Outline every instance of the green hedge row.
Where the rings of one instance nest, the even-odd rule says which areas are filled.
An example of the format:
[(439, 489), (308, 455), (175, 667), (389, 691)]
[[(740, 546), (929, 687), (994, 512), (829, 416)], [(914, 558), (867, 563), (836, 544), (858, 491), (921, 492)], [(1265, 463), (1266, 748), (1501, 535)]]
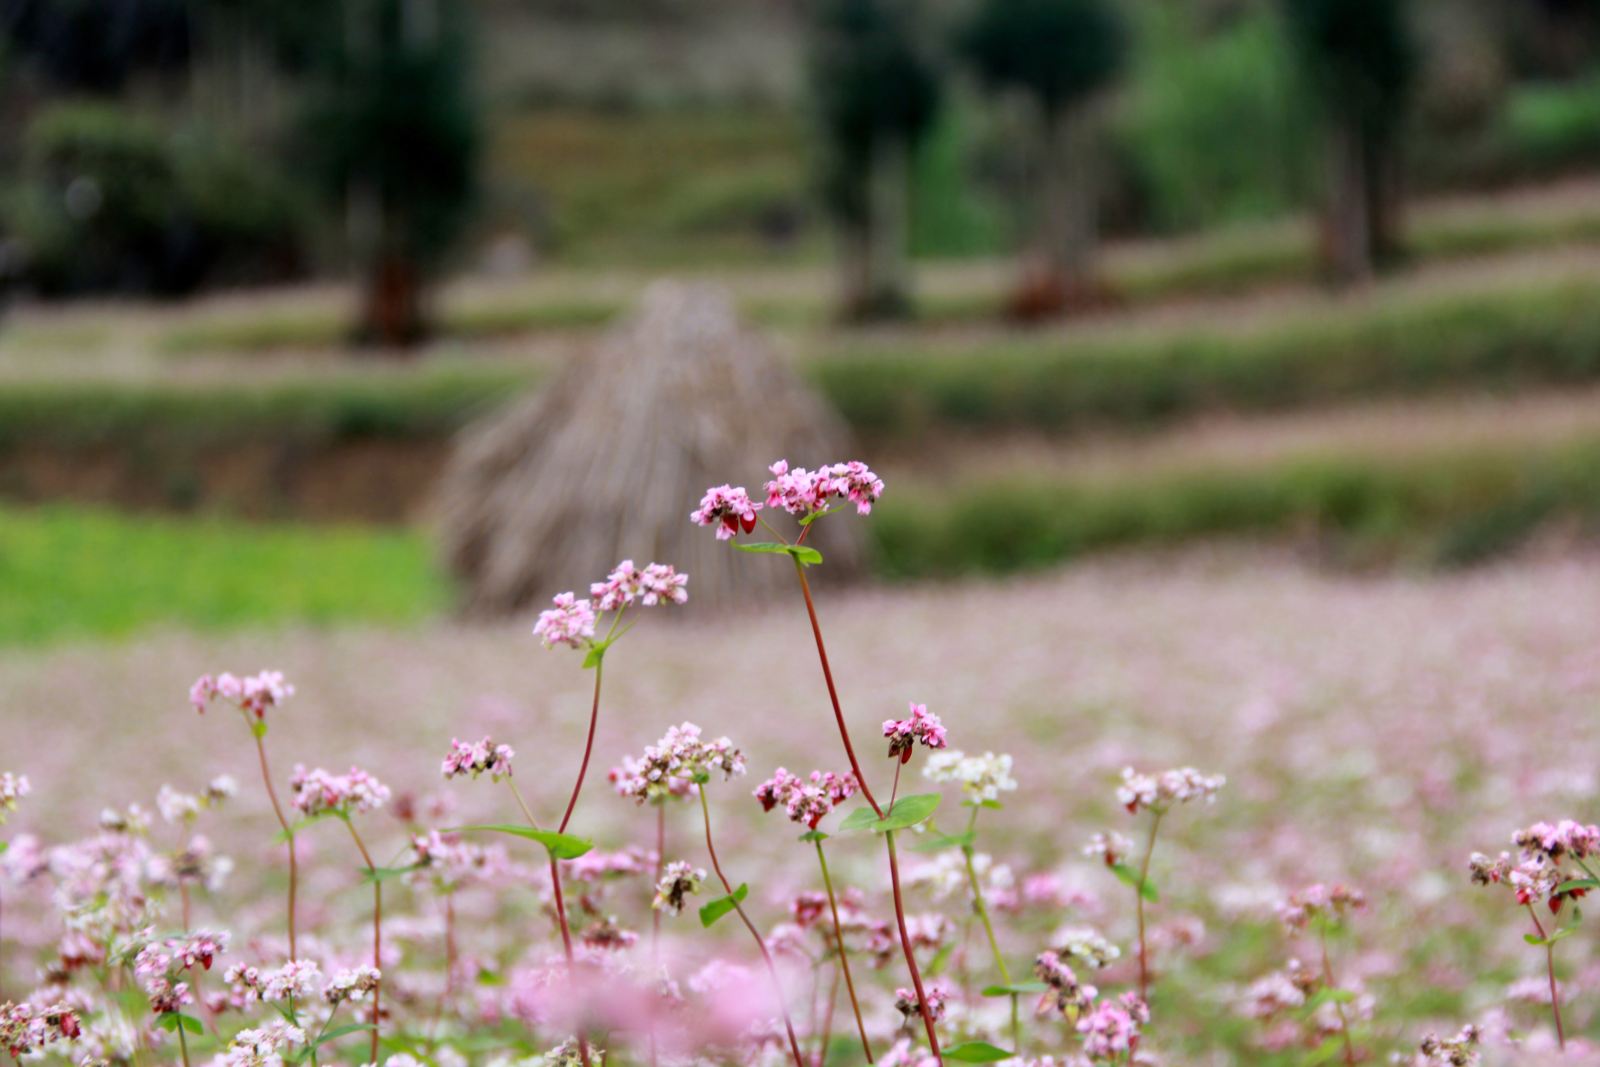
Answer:
[(907, 578), (1026, 570), (1109, 549), (1238, 536), (1310, 535), (1344, 555), (1398, 557), (1446, 567), (1476, 562), (1510, 549), (1554, 515), (1575, 516), (1591, 526), (1600, 523), (1600, 435), (1549, 446), (1479, 446), (1402, 456), (1308, 455), (1278, 463), (1234, 468), (1173, 469), (1147, 478), (1067, 482), (1013, 477), (983, 484), (919, 488), (902, 484), (874, 510), (875, 568), (886, 577)]
[(1311, 407), (1359, 399), (1582, 382), (1600, 379), (1600, 282), (1574, 281), (1547, 288), (1466, 293), (1420, 298), (1368, 308), (1337, 308), (1304, 315), (1243, 334), (1216, 328), (1173, 334), (1087, 341), (1003, 338), (975, 344), (929, 346), (904, 343), (858, 345), (826, 355), (812, 363), (811, 374), (852, 425), (872, 442), (911, 440), (940, 429), (1074, 431), (1086, 428), (1148, 426), (1207, 411), (1257, 412)]

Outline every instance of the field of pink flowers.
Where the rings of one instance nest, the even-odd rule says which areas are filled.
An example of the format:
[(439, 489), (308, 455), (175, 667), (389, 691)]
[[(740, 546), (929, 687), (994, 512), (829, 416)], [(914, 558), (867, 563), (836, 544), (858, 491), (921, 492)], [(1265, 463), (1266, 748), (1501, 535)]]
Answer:
[[(1600, 705), (1600, 558), (1540, 558), (1452, 577), (1333, 578), (1256, 550), (1108, 561), (1015, 583), (844, 593), (806, 588), (811, 549), (776, 540), (746, 561), (799, 575), (792, 603), (716, 617), (673, 618), (684, 577), (663, 565), (578, 577), (530, 635), (525, 625), (146, 638), (130, 644), (0, 654), (0, 1050), (88, 1063), (689, 1064), (1221, 1064), (1598, 1062), (1600, 978), (1580, 915), (1600, 844), (1592, 816)], [(800, 534), (819, 509), (857, 510), (882, 490), (867, 471), (776, 471), (756, 532), (738, 491), (710, 492), (697, 515), (735, 545)]]

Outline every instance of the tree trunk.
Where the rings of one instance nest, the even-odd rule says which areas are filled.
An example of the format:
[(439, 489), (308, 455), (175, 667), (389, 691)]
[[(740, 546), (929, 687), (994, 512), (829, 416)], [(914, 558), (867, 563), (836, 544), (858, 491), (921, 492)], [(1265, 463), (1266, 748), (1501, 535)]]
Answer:
[(1373, 272), (1373, 224), (1367, 143), (1355, 120), (1335, 120), (1330, 132), (1327, 214), (1322, 224), (1321, 245), (1327, 273), (1337, 285), (1357, 284), (1370, 280)]
[(1096, 112), (1091, 101), (1049, 112), (1044, 116), (1037, 178), (1035, 235), (1025, 254), (1021, 280), (1011, 306), (1014, 316), (1026, 319), (1045, 317), (1075, 307), (1085, 307), (1101, 302), (1103, 295), (1096, 270), (1098, 188), (1095, 161)]
[(392, 251), (380, 254), (373, 264), (366, 279), (358, 341), (363, 344), (394, 350), (408, 348), (426, 337), (426, 321), (423, 302), (424, 290), (421, 269), (411, 257)]

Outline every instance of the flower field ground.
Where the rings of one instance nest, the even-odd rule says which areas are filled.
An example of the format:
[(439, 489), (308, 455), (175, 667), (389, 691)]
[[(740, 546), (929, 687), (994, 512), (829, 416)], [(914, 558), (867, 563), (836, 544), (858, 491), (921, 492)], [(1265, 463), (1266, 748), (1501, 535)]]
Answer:
[[(1002, 950), (1022, 972), (1062, 926), (1093, 926), (1123, 951), (1094, 981), (1111, 992), (1133, 985), (1134, 892), (1081, 850), (1095, 832), (1143, 833), (1115, 796), (1119, 770), (1190, 765), (1228, 777), (1214, 804), (1178, 805), (1166, 818), (1151, 870), (1150, 949), (1155, 977), (1145, 1048), (1170, 1064), (1296, 1064), (1339, 1061), (1303, 1011), (1266, 1022), (1246, 1017), (1255, 982), (1297, 957), (1315, 967), (1316, 941), (1279, 923), (1273, 905), (1310, 883), (1347, 883), (1366, 895), (1331, 943), (1362, 1062), (1413, 1053), (1424, 1034), (1481, 1024), (1490, 1063), (1534, 1063), (1551, 1040), (1544, 950), (1524, 943), (1528, 917), (1501, 888), (1470, 884), (1467, 857), (1508, 849), (1513, 828), (1590, 812), (1600, 743), (1600, 557), (1562, 552), (1444, 576), (1332, 576), (1265, 549), (1230, 548), (1101, 560), (1024, 579), (818, 595), (836, 676), (869, 777), (888, 790), (877, 724), (916, 700), (942, 716), (953, 749), (1012, 753), (1019, 787), (977, 823)], [(451, 738), (490, 735), (517, 748), (516, 778), (534, 811), (559, 811), (581, 753), (591, 677), (570, 653), (542, 651), (523, 624), (434, 624), (401, 631), (378, 628), (149, 634), (120, 643), (0, 651), (0, 700), (6, 768), (29, 774), (34, 790), (4, 830), (57, 842), (88, 833), (101, 808), (152, 803), (162, 783), (193, 790), (220, 772), (239, 779), (240, 795), (205, 828), (240, 867), (222, 887), (195, 900), (195, 924), (233, 929), (235, 960), (248, 957), (247, 941), (281, 924), (279, 857), (247, 734), (222, 708), (197, 717), (185, 694), (202, 670), (281, 668), (299, 692), (270, 718), (276, 762), (368, 767), (400, 797), (425, 798), (442, 789), (438, 763)], [(764, 930), (782, 923), (795, 892), (818, 889), (813, 852), (749, 794), (774, 769), (838, 765), (837, 738), (799, 599), (724, 618), (651, 619), (608, 657), (594, 773), (572, 823), (606, 852), (652, 844), (653, 814), (606, 790), (602, 771), (685, 718), (733, 739), (749, 759), (749, 777), (708, 784), (725, 867), (752, 887), (745, 909)], [(946, 914), (950, 925), (923, 965), (954, 997), (945, 1027), (1005, 1041), (1003, 1001), (976, 995), (997, 977), (959, 879), (916, 845), (932, 835), (903, 832), (909, 912)], [(548, 887), (532, 842), (510, 842), (524, 866), (496, 889), (462, 889), (462, 952), (505, 960), (550, 937), (537, 911)], [(303, 831), (302, 918), (334, 954), (362, 951), (368, 900), (338, 828)], [(422, 1033), (424, 987), (403, 984), (440, 951), (437, 899), (392, 882), (396, 1011)], [(1572, 1061), (1586, 1062), (1582, 1035), (1600, 1036), (1600, 975), (1582, 925), (1555, 952)], [(753, 969), (755, 951), (731, 923), (705, 931), (690, 912), (664, 923), (672, 960), (687, 973), (713, 953)], [(9, 989), (31, 972), (27, 960), (55, 935), (26, 919), (47, 903), (7, 884), (2, 976)], [(866, 888), (865, 910), (886, 912), (880, 849), (824, 823), (835, 881)], [(886, 1049), (893, 1034), (895, 972), (861, 967), (863, 1013)], [(459, 822), (515, 820), (503, 790), (483, 781), (450, 785)], [(693, 804), (666, 808), (666, 856), (707, 864)], [(605, 891), (604, 910), (635, 931), (649, 925), (647, 882), (622, 878)], [(405, 827), (382, 811), (361, 824), (381, 858), (404, 852)], [(958, 830), (960, 790), (921, 781), (916, 761), (901, 792), (943, 791), (939, 829)], [(474, 1002), (501, 1004), (519, 979), (486, 965)], [(513, 1009), (478, 1035), (474, 1063), (515, 1028)], [(810, 970), (779, 952), (796, 1004), (806, 1002)], [(860, 1049), (838, 1041), (830, 1063), (856, 1064)], [(1524, 1039), (1515, 1052), (1497, 1045), (1505, 1031)], [(815, 1016), (796, 1007), (804, 1040)], [(834, 1036), (852, 1034), (842, 1007)]]

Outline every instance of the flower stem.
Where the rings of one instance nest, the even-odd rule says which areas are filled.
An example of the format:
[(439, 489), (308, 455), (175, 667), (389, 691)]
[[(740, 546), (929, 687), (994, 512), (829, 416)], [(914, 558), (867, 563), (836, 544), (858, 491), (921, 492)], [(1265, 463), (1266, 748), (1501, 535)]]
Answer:
[(370, 1062), (377, 1062), (379, 1049), (381, 1018), (381, 997), (383, 984), (381, 958), (382, 932), (382, 882), (377, 876), (377, 869), (363, 841), (355, 827), (353, 819), (346, 816), (344, 820), (373, 880), (374, 905), (373, 910), (372, 966), (380, 975), (373, 989), (372, 1017), (373, 1027), (370, 1037)]
[[(974, 863), (974, 849), (970, 844), (961, 846), (965, 867), (973, 897), (973, 907), (983, 927), (997, 968), (1004, 983), (1008, 986), (1013, 985), (1013, 980), (997, 939)], [(1020, 1051), (1019, 996), (1013, 991), (1009, 996), (1011, 1004), (1011, 1030), (1014, 1049)], [(974, 808), (974, 824), (978, 809)]]
[(1548, 939), (1545, 930), (1531, 904), (1526, 907), (1540, 939), (1545, 941), (1549, 987), (1552, 1000), (1552, 1007), (1559, 1048), (1564, 1051), (1565, 1041), (1553, 956), (1553, 944)]
[(570, 798), (558, 828), (558, 832), (565, 833), (571, 819), (583, 785), (590, 762), (595, 740), (600, 705), (603, 665), (603, 657), (594, 665), (595, 681), (591, 711), (582, 763)]
[(1152, 820), (1146, 849), (1142, 860), (1136, 894), (1137, 922), (1138, 929), (1140, 998), (1147, 1002), (1150, 982), (1146, 930), (1145, 897), (1151, 863), (1157, 836), (1163, 813), (1156, 812)]
[[(792, 1023), (779, 976), (764, 938), (750, 919), (739, 901), (733, 900), (735, 910), (757, 944), (775, 991), (778, 1006), (783, 1019), (792, 1054), (796, 1067), (806, 1067)], [(736, 890), (723, 871), (713, 844), (709, 807), (703, 786), (697, 786), (696, 790), (699, 796), (704, 820), (706, 844), (715, 872), (729, 898), (733, 898)]]
[(275, 791), (264, 745), (264, 736), (259, 724), (252, 723), (251, 728), (256, 744), (261, 772), (273, 811), (287, 840), (289, 874), (287, 920), (290, 959), (298, 959), (297, 948), (296, 903), (298, 876), (295, 837), (294, 830), (286, 818)]
[(867, 1034), (850, 970), (834, 889), (821, 840), (814, 841), (832, 915), (835, 943), (839, 954), (840, 966), (851, 1004), (866, 1060), (870, 1064), (875, 1062)]
[(181, 1054), (184, 1067), (191, 1067), (185, 1032), (184, 1021), (180, 1011), (176, 1028), (179, 1041)]
[(891, 882), (897, 922), (903, 951), (918, 999), (919, 1011), (924, 1023), (932, 1055), (942, 1067), (943, 1061), (933, 1019), (924, 990), (922, 980), (909, 935), (906, 922), (893, 831), (886, 831), (885, 836), (890, 864)]
[[(1355, 1055), (1346, 1014), (1342, 1002), (1336, 999), (1334, 1003), (1339, 1020), (1344, 1049), (1344, 1059), (1347, 1067), (1355, 1067)], [(1336, 988), (1331, 966), (1326, 929), (1324, 925), (1319, 931), (1323, 979), (1326, 988), (1332, 993)]]
[[(660, 946), (661, 910), (652, 906), (652, 927), (650, 949), (652, 983), (660, 980)], [(665, 832), (665, 803), (656, 804), (657, 816), (656, 839), (655, 882), (659, 885), (664, 869)], [(655, 1017), (652, 1013), (648, 1038), (650, 1067), (658, 1067), (659, 1055)]]
[(856, 781), (864, 797), (880, 819), (884, 816), (884, 812), (875, 799), (864, 776), (854, 751), (842, 710), (810, 588), (803, 564), (796, 558), (794, 563), (807, 610), (828, 692), (842, 741)]

